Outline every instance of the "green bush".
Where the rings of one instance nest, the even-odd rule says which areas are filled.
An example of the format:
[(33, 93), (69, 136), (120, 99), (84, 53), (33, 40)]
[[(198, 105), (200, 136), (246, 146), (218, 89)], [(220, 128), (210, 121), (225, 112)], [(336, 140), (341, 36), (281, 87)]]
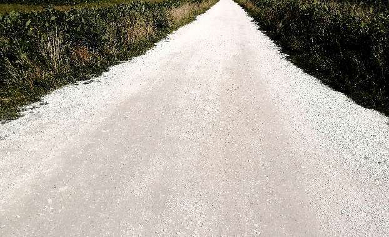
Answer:
[(366, 107), (375, 109), (389, 115), (389, 12), (387, 8), (381, 8), (385, 1), (376, 1), (380, 4), (371, 4), (372, 1), (329, 1), (281, 0), (235, 0), (248, 10), (264, 31), (280, 45), (284, 52), (289, 55), (290, 60), (308, 72), (318, 77), (326, 84), (346, 94), (358, 103)]
[[(119, 60), (125, 60), (142, 53), (167, 34), (215, 3), (215, 0), (167, 0), (155, 3), (136, 1), (126, 4), (122, 4), (101, 8), (88, 8), (74, 9), (70, 11), (60, 11), (49, 8), (41, 12), (22, 13), (12, 12), (6, 15), (0, 16), (0, 120), (16, 117), (20, 106), (37, 100), (43, 95), (65, 84), (88, 78), (100, 73)], [(192, 11), (178, 21), (172, 18), (170, 11), (183, 5), (190, 2)]]

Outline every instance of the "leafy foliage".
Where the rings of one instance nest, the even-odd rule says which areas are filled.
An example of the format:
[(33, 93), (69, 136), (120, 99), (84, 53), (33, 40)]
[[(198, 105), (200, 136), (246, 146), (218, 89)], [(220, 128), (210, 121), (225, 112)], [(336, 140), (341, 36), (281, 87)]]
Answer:
[(290, 60), (310, 73), (318, 77), (326, 84), (348, 95), (358, 103), (366, 107), (375, 109), (389, 115), (389, 13), (388, 8), (384, 6), (388, 1), (376, 1), (373, 5), (371, 1), (330, 1), (318, 0), (314, 1), (300, 0), (235, 0), (247, 9), (265, 32), (278, 43), (289, 56)]

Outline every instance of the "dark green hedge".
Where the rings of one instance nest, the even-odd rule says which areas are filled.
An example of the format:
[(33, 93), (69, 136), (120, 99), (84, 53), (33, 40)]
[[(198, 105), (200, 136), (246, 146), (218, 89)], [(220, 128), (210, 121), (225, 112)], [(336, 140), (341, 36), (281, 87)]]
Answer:
[[(11, 13), (0, 17), (0, 119), (8, 119), (17, 115), (19, 106), (36, 100), (46, 93), (67, 83), (88, 78), (105, 70), (111, 65), (120, 60), (125, 60), (142, 53), (178, 26), (185, 23), (204, 10), (205, 6), (209, 6), (214, 0), (168, 0), (157, 3), (135, 1), (128, 4), (122, 4), (109, 7), (93, 9), (86, 8), (67, 11), (59, 11), (52, 9), (48, 9), (42, 12), (22, 13)], [(177, 23), (169, 16), (169, 10), (189, 2), (194, 10)], [(200, 4), (205, 2), (209, 5)]]
[(375, 109), (389, 115), (389, 12), (387, 8), (381, 8), (375, 4), (365, 5), (354, 4), (347, 1), (338, 1), (340, 4), (330, 4), (326, 1), (282, 0), (235, 0), (247, 9), (259, 24), (260, 28), (276, 41), (289, 56), (290, 60), (308, 72), (318, 77), (326, 84), (337, 90), (345, 93), (358, 103), (366, 107)]

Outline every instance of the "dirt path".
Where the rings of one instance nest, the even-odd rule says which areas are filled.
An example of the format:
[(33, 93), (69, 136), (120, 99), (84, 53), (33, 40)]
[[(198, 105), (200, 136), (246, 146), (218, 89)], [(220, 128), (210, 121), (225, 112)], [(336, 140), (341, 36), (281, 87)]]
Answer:
[(66, 87), (44, 98), (48, 104), (27, 112), (23, 118), (0, 126), (0, 236), (131, 236), (135, 235), (194, 236), (257, 236), (389, 236), (389, 186), (388, 182), (389, 128), (387, 118), (357, 106), (342, 95), (327, 88), (286, 61), (271, 41), (259, 31), (242, 9), (230, 0), (222, 0), (191, 24), (182, 28), (145, 55), (114, 67), (92, 83)]

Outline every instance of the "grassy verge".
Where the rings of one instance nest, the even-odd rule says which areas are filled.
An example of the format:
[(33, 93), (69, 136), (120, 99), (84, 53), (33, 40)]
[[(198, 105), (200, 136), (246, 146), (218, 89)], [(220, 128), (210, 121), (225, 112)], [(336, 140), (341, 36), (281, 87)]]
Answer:
[(154, 2), (132, 1), (126, 4), (119, 4), (95, 8), (80, 8), (64, 11), (51, 8), (38, 12), (21, 13), (11, 12), (0, 17), (0, 120), (9, 120), (19, 116), (21, 106), (37, 101), (44, 95), (64, 85), (80, 80), (84, 80), (99, 74), (118, 61), (125, 60), (143, 53), (161, 39), (180, 26), (190, 21), (213, 5), (218, 0), (165, 0), (160, 2)]
[(357, 103), (367, 108), (372, 108), (389, 116), (389, 13), (388, 2), (384, 0), (380, 1), (354, 1), (294, 0), (235, 0), (257, 21), (261, 29), (277, 43), (288, 56), (291, 61), (309, 73), (321, 79), (323, 83), (347, 95)]

